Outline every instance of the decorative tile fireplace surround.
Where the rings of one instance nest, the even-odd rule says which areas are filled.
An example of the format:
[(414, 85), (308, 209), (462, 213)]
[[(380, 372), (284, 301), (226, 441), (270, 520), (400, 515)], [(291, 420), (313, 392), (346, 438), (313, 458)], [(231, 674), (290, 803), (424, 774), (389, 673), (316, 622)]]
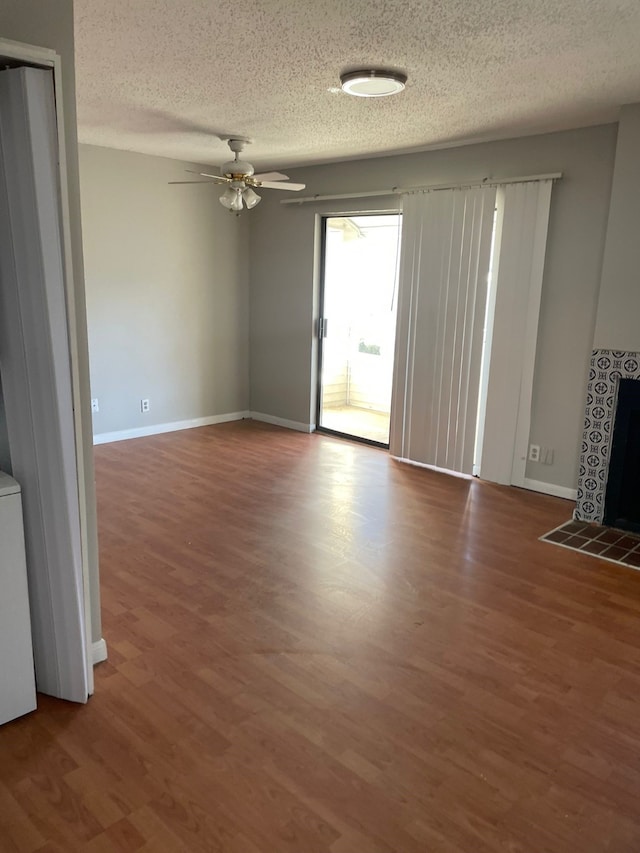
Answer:
[(618, 394), (619, 379), (624, 378), (640, 380), (640, 352), (606, 350), (593, 350), (590, 363), (584, 431), (580, 457), (577, 500), (574, 518), (579, 521), (603, 523), (604, 508), (612, 433)]

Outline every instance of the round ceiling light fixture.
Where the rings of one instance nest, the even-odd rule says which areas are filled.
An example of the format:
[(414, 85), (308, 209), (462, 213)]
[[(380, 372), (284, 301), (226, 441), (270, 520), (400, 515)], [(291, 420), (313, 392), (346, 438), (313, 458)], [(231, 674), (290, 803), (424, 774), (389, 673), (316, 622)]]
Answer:
[(381, 97), (396, 94), (404, 90), (407, 79), (407, 75), (398, 71), (378, 69), (369, 69), (365, 70), (356, 70), (343, 73), (340, 77), (342, 90), (348, 94), (360, 97)]

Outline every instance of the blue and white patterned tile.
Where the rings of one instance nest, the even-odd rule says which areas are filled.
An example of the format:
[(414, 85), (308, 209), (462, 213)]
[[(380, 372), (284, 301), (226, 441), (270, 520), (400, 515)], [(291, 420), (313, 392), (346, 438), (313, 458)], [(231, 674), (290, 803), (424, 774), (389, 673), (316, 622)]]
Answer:
[(573, 516), (577, 520), (603, 523), (604, 507), (609, 461), (609, 454), (620, 378), (626, 378), (640, 380), (640, 354), (635, 352), (604, 350), (594, 350), (591, 357), (587, 393), (583, 438), (580, 454), (576, 509)]

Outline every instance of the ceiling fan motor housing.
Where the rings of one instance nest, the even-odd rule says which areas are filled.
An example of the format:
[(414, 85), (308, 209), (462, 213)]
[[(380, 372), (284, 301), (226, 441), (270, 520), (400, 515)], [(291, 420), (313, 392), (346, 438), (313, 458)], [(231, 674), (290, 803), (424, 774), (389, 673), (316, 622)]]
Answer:
[(233, 177), (239, 175), (248, 177), (254, 174), (254, 167), (248, 162), (240, 160), (231, 160), (222, 164), (221, 170), (222, 174), (228, 177)]

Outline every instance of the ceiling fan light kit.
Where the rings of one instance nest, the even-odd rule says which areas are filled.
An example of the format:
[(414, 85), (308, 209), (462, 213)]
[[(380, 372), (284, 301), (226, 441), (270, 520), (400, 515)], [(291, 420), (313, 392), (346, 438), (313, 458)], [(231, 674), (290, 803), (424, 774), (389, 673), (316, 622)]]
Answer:
[(254, 207), (260, 202), (261, 198), (251, 187), (246, 187), (242, 194), (243, 199), (245, 204), (248, 209), (252, 209)]
[(251, 187), (237, 187), (229, 186), (219, 199), (220, 203), (226, 208), (235, 212), (241, 212), (244, 203), (248, 209), (252, 209), (260, 202), (261, 198)]
[(242, 198), (241, 193), (239, 190), (229, 186), (219, 199), (220, 203), (226, 208), (233, 211), (240, 211), (242, 208)]
[(340, 75), (341, 86), (343, 91), (350, 95), (369, 98), (389, 96), (403, 91), (407, 81), (407, 75), (399, 71), (380, 69), (360, 69), (347, 72)]

